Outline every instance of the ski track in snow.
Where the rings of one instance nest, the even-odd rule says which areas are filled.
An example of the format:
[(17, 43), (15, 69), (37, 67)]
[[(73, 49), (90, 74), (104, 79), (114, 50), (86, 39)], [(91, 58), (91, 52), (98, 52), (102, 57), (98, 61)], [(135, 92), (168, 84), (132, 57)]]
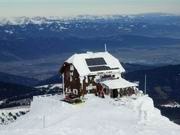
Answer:
[[(33, 103), (32, 101), (31, 109), (29, 113), (17, 119), (17, 121), (5, 126), (0, 126), (0, 135), (64, 135), (146, 135), (178, 135), (180, 132), (180, 126), (177, 125), (171, 122), (165, 117), (161, 116), (159, 109), (154, 108), (152, 99), (147, 96), (131, 97), (125, 97), (120, 99), (116, 101), (107, 97), (104, 99), (99, 98), (92, 95), (87, 95), (86, 102), (78, 105), (73, 105), (60, 101), (60, 97), (56, 96), (48, 97), (35, 97)], [(43, 128), (43, 116), (45, 119), (45, 123)]]

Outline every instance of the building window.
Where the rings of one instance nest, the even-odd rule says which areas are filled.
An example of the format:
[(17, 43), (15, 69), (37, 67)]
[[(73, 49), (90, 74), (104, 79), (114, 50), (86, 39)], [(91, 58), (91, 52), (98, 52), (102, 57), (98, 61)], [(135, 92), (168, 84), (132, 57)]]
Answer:
[(73, 79), (73, 72), (70, 72), (70, 83)]
[(74, 71), (74, 66), (72, 65), (70, 65), (70, 71)]

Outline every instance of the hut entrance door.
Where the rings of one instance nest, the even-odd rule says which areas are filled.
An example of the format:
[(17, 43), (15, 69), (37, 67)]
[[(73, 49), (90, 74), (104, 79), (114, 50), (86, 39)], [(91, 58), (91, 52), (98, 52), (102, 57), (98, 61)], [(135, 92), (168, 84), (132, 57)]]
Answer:
[(118, 90), (116, 89), (112, 89), (111, 92), (111, 97), (113, 98), (117, 98), (118, 96)]

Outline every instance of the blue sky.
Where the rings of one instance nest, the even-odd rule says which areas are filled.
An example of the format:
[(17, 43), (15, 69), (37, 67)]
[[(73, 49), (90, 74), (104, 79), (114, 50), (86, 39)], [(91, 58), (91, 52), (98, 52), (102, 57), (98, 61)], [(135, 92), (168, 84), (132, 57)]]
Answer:
[(0, 0), (0, 15), (1, 17), (22, 16), (62, 16), (81, 15), (85, 14), (94, 15), (101, 15), (122, 14), (133, 14), (158, 12), (167, 13), (180, 14), (180, 0)]

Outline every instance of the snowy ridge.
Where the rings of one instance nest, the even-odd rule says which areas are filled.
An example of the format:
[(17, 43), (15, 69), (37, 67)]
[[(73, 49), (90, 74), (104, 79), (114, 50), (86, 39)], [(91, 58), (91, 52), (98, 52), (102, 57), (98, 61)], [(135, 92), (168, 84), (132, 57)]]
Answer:
[(53, 84), (45, 85), (37, 86), (34, 88), (46, 88), (50, 87), (50, 89), (52, 89), (56, 87), (61, 88), (62, 88), (62, 84), (56, 83), (57, 84)]
[(172, 108), (180, 108), (180, 104), (176, 102), (172, 102), (165, 104), (161, 105), (161, 107)]
[(135, 19), (137, 17), (145, 18), (143, 17), (151, 15), (154, 16), (162, 16), (160, 17), (166, 16), (164, 17), (171, 16), (178, 16), (174, 14), (165, 14), (155, 13), (153, 14), (136, 14), (130, 15), (124, 14), (104, 15), (84, 15), (66, 16), (48, 16), (44, 17), (40, 16), (28, 17), (24, 16), (20, 17), (0, 17), (0, 26), (8, 24), (13, 25), (37, 24), (41, 25), (42, 24), (52, 23), (54, 21), (69, 21), (76, 20), (74, 21), (81, 20), (87, 20), (91, 21), (96, 20), (106, 20), (125, 19), (127, 21)]
[(50, 24), (56, 22), (69, 21), (86, 20), (92, 21), (95, 20), (99, 20), (104, 19), (102, 20), (117, 19), (124, 18), (131, 19), (132, 19), (136, 16), (134, 15), (107, 15), (101, 16), (85, 15), (77, 15), (79, 16), (63, 17), (56, 16), (42, 17), (38, 17), (40, 16), (34, 17), (11, 17), (7, 18), (1, 17), (0, 20), (0, 26), (7, 25), (7, 24), (10, 25), (19, 25), (36, 24), (40, 25), (43, 24)]
[(64, 135), (102, 135), (145, 135), (175, 135), (179, 134), (180, 130), (179, 126), (171, 122), (165, 117), (161, 116), (161, 115), (158, 109), (154, 108), (152, 99), (147, 96), (139, 96), (125, 97), (117, 100), (111, 99), (107, 96), (104, 100), (93, 95), (88, 95), (85, 103), (77, 105), (73, 105), (60, 101), (60, 96), (44, 97), (35, 97), (31, 107), (31, 111), (26, 115), (20, 118), (15, 122), (6, 126), (0, 127), (0, 135), (24, 135), (24, 133), (31, 135), (55, 135), (59, 134)]
[(35, 24), (40, 24), (38, 25), (44, 24), (48, 24), (53, 22), (49, 21), (52, 20), (44, 17), (31, 17), (33, 18), (27, 17), (13, 17), (11, 18), (0, 18), (0, 24), (1, 26), (6, 25), (20, 25)]

